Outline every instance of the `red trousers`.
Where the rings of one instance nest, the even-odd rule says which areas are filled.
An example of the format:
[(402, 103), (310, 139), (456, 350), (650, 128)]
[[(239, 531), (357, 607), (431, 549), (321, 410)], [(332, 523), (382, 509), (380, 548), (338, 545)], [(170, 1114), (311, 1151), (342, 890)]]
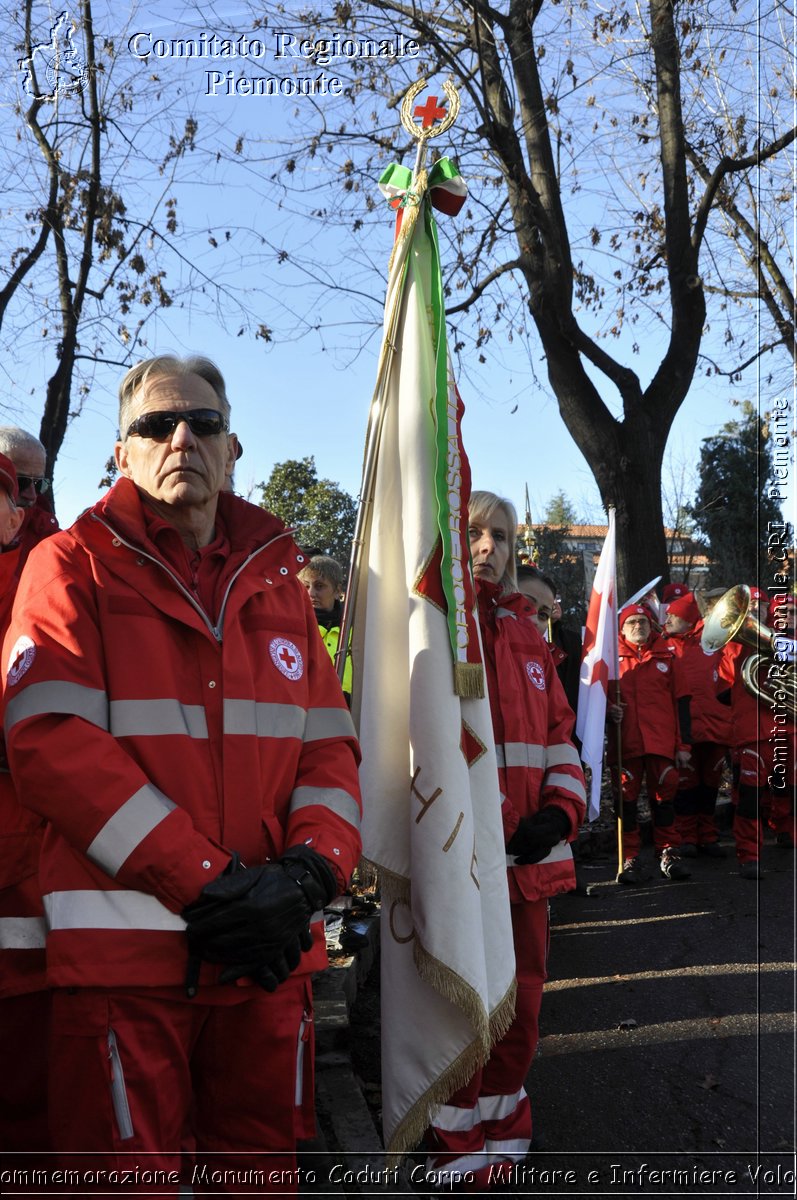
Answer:
[[(49, 991), (39, 991), (0, 998), (0, 1165), (4, 1171), (12, 1166), (41, 1167), (49, 1165), (46, 1158), (39, 1158), (39, 1154), (49, 1149), (47, 1110), (48, 1035), (51, 997)], [(4, 1151), (15, 1151), (14, 1157), (6, 1159)], [(25, 1151), (24, 1161), (16, 1155)]]
[(734, 753), (733, 786), (734, 817), (733, 828), (738, 861), (743, 862), (758, 860), (763, 839), (762, 820), (766, 819), (769, 826), (777, 833), (788, 833), (794, 846), (797, 842), (797, 827), (795, 821), (795, 788), (796, 782), (794, 732), (790, 729), (783, 737), (789, 753), (775, 757), (775, 744), (769, 741), (740, 745)]
[(719, 837), (715, 819), (716, 801), (727, 754), (726, 747), (711, 742), (693, 743), (691, 750), (691, 766), (680, 769), (677, 795), (675, 799), (675, 822), (680, 844), (706, 845), (717, 841)]
[(196, 1000), (158, 998), (141, 991), (61, 990), (53, 994), (50, 1112), (53, 1147), (65, 1157), (58, 1165), (77, 1172), (72, 1190), (89, 1197), (120, 1192), (102, 1181), (101, 1171), (127, 1172), (125, 1192), (177, 1196), (181, 1182), (195, 1193), (297, 1192), (295, 1145), (298, 1129), (297, 1107), (310, 1063), (312, 1046), (307, 1042), (311, 1008), (309, 979), (300, 976), (283, 983), (273, 995), (256, 988), (245, 989), (233, 1004), (203, 1004), (201, 990)]
[(548, 900), (511, 904), (516, 963), (517, 993), (515, 1018), (507, 1033), (492, 1049), (489, 1060), (437, 1113), (428, 1140), (430, 1152), (426, 1165), (427, 1175), (432, 1176), (445, 1188), (447, 1179), (457, 1179), (467, 1174), (474, 1188), (485, 1189), (497, 1165), (522, 1161), (528, 1152), (532, 1135), (531, 1105), (524, 1086), (538, 1043), (538, 1021), (546, 972), (548, 941)]
[(618, 782), (618, 769), (616, 765), (611, 767), (612, 785), (616, 803), (620, 794), (622, 805), (623, 839), (623, 859), (633, 859), (639, 853), (641, 842), (637, 817), (637, 804), (644, 779), (651, 810), (655, 848), (660, 851), (680, 844), (675, 825), (674, 800), (678, 785), (678, 773), (673, 761), (661, 756), (647, 755), (643, 757), (630, 759), (622, 763), (622, 780)]

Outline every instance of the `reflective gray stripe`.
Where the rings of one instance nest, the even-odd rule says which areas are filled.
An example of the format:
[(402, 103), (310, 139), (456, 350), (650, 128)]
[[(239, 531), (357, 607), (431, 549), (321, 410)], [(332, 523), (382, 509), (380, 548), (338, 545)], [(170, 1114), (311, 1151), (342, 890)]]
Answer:
[(581, 762), (577, 750), (573, 746), (566, 744), (559, 744), (546, 747), (545, 756), (545, 764), (546, 768), (562, 765), (568, 765), (581, 766)]
[(90, 929), (184, 931), (186, 927), (181, 917), (169, 910), (154, 897), (141, 892), (124, 890), (114, 891), (75, 890), (46, 894), (43, 899), (50, 931), (73, 929)]
[(224, 733), (230, 735), (240, 735), (281, 738), (303, 738), (306, 718), (306, 711), (300, 706), (260, 702), (243, 699), (224, 699)]
[(184, 705), (176, 699), (164, 698), (145, 700), (118, 700), (110, 702), (110, 732), (117, 737), (136, 736), (186, 735), (193, 738), (204, 739), (208, 737), (205, 709), (200, 705)]
[(6, 917), (0, 919), (0, 950), (28, 950), (43, 949), (45, 945), (46, 928), (44, 917)]
[(356, 737), (354, 725), (348, 709), (330, 708), (315, 708), (307, 711), (307, 721), (304, 736), (305, 742), (336, 737)]
[(18, 722), (30, 717), (53, 714), (67, 714), (81, 717), (104, 730), (108, 730), (108, 699), (104, 691), (62, 681), (43, 681), (29, 686), (11, 697), (6, 707), (5, 726), (6, 733)]
[(109, 1029), (107, 1039), (108, 1050), (111, 1067), (111, 1090), (112, 1102), (120, 1140), (128, 1140), (134, 1136), (134, 1131), (125, 1081), (124, 1072), (114, 1029)]
[(586, 793), (584, 785), (578, 778), (560, 773), (549, 773), (546, 774), (543, 784), (543, 788), (556, 787), (573, 793), (586, 802)]
[(86, 855), (112, 877), (116, 876), (122, 865), (150, 832), (177, 806), (153, 785), (146, 784), (123, 804), (106, 823), (86, 850)]
[(496, 746), (497, 763), (499, 767), (534, 769), (545, 769), (545, 748), (539, 744), (519, 743), (506, 743)]
[(289, 810), (292, 814), (305, 807), (316, 805), (321, 806), (333, 812), (359, 831), (360, 825), (360, 815), (358, 806), (354, 798), (345, 790), (304, 786), (295, 789), (292, 795)]
[(510, 855), (506, 855), (506, 863), (507, 867), (511, 867), (528, 865), (532, 865), (536, 867), (551, 863), (562, 862), (570, 860), (573, 856), (571, 847), (569, 843), (565, 841), (560, 841), (550, 852), (545, 858), (534, 864), (518, 864), (515, 857)]

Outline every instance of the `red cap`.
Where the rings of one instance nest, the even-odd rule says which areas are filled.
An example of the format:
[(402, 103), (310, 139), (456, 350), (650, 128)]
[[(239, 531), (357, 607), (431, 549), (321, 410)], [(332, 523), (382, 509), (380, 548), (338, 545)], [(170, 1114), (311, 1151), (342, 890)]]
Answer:
[(671, 582), (664, 587), (662, 594), (662, 603), (668, 604), (673, 600), (687, 595), (689, 590), (686, 584), (683, 583)]
[(14, 465), (6, 455), (0, 453), (0, 485), (14, 501), (16, 503), (19, 493), (17, 475)]
[(627, 619), (634, 615), (641, 615), (645, 617), (650, 621), (651, 617), (650, 611), (644, 604), (635, 603), (626, 605), (620, 612), (618, 620), (618, 626), (621, 631)]
[(672, 614), (694, 625), (701, 619), (701, 614), (693, 594), (688, 593), (678, 598), (676, 598), (668, 605), (668, 615)]

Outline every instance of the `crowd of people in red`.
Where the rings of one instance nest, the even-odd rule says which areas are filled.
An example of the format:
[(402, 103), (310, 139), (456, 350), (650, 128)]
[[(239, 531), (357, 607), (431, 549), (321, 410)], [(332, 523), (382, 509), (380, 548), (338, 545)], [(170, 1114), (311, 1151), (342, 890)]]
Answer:
[[(329, 658), (338, 643), (340, 581), (329, 558), (307, 559), (274, 517), (228, 493), (237, 450), (222, 378), (208, 360), (156, 359), (127, 373), (120, 392), (119, 482), (75, 527), (45, 543), (22, 574), (32, 548), (59, 529), (47, 503), (44, 447), (21, 429), (0, 429), (0, 624), (4, 636), (6, 759), (0, 767), (0, 1146), (33, 1153), (47, 1149), (54, 1129), (61, 1152), (91, 1151), (109, 1163), (137, 1149), (169, 1168), (188, 1146), (219, 1156), (271, 1148), (293, 1163), (294, 1144), (313, 1128), (310, 972), (324, 963), (319, 911), (346, 886), (360, 850), (357, 740)], [(585, 780), (573, 731), (581, 641), (562, 627), (556, 584), (534, 567), (515, 563), (516, 512), (493, 492), (470, 497), (469, 532), (500, 786), (518, 985), (515, 1018), (479, 1072), (441, 1107), (427, 1138), (430, 1168), (441, 1181), (468, 1166), (523, 1159), (532, 1141), (531, 1107), (523, 1085), (534, 1055), (548, 946), (548, 899), (575, 886), (572, 844), (585, 817)], [(741, 877), (756, 880), (765, 824), (786, 849), (795, 847), (795, 718), (774, 668), (795, 661), (795, 596), (737, 587), (743, 607), (774, 631), (773, 688), (752, 694), (747, 667), (753, 649), (734, 640), (715, 650), (703, 634), (712, 601), (671, 583), (661, 596), (628, 604), (619, 615), (619, 678), (607, 709), (608, 760), (622, 843), (621, 885), (647, 881), (638, 810), (645, 789), (658, 868), (669, 881), (688, 878), (690, 857), (725, 858), (714, 813), (724, 770), (732, 769), (733, 833)], [(277, 1067), (264, 1076), (254, 1045)]]
[[(620, 726), (620, 740), (609, 739), (608, 753), (622, 830), (623, 866), (617, 881), (634, 886), (648, 878), (640, 854), (637, 808), (643, 778), (651, 813), (655, 848), (662, 873), (670, 879), (686, 879), (691, 874), (683, 860), (702, 855), (723, 859), (727, 852), (720, 842), (714, 811), (724, 771), (729, 768), (734, 812), (732, 829), (741, 878), (760, 879), (759, 854), (765, 826), (773, 829), (780, 847), (795, 847), (795, 718), (785, 686), (755, 693), (744, 681), (744, 666), (758, 650), (731, 637), (717, 650), (704, 637), (705, 623), (725, 589), (717, 588), (699, 599), (681, 583), (665, 586), (661, 607), (655, 599), (624, 607), (619, 616), (619, 699), (607, 708), (610, 721)], [(795, 658), (795, 596), (785, 589), (769, 599), (760, 588), (742, 586), (731, 590), (743, 604), (738, 613), (749, 623), (759, 622), (775, 633), (778, 651), (769, 664), (769, 672), (778, 671), (778, 655), (787, 667)]]

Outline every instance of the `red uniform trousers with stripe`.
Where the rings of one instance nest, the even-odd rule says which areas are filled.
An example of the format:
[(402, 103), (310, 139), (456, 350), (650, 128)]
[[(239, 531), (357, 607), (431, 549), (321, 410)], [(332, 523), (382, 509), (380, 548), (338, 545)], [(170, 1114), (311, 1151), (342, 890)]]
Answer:
[[(793, 845), (797, 844), (797, 823), (795, 819), (795, 791), (796, 785), (794, 730), (788, 728), (783, 734), (789, 741), (789, 754), (778, 759), (778, 765), (784, 768), (776, 772), (773, 745), (762, 740), (738, 746), (734, 754), (732, 799), (734, 803), (733, 833), (736, 844), (737, 859), (741, 863), (758, 860), (763, 839), (762, 819), (766, 819), (768, 824), (775, 832), (788, 834)], [(784, 786), (773, 787), (773, 781)]]
[(655, 849), (660, 852), (670, 847), (677, 847), (679, 839), (675, 825), (674, 800), (678, 785), (678, 773), (673, 760), (657, 755), (647, 755), (629, 759), (623, 762), (621, 788), (618, 784), (618, 769), (616, 764), (610, 768), (615, 798), (620, 794), (622, 805), (623, 837), (623, 859), (633, 859), (638, 855), (641, 844), (637, 813), (639, 795), (644, 778), (651, 810)]
[(119, 1195), (119, 1188), (85, 1186), (86, 1172), (115, 1171), (131, 1173), (123, 1193), (153, 1193), (153, 1171), (161, 1171), (156, 1194), (177, 1196), (182, 1182), (195, 1194), (269, 1193), (292, 1194), (298, 1191), (294, 1145), (297, 1136), (303, 1136), (300, 1113), (303, 1088), (312, 1091), (311, 1000), (309, 976), (291, 977), (272, 994), (255, 987), (241, 989), (234, 1003), (202, 1003), (202, 991), (191, 1001), (176, 990), (172, 999), (164, 988), (108, 992), (100, 989), (60, 989), (53, 996), (50, 1090), (50, 1115), (53, 1143), (64, 1156), (57, 1164), (72, 1171), (71, 1190), (85, 1196)]
[(438, 1112), (428, 1136), (429, 1155), (426, 1165), (427, 1172), (444, 1183), (450, 1175), (455, 1181), (467, 1172), (476, 1191), (489, 1186), (496, 1165), (522, 1161), (528, 1152), (532, 1135), (531, 1104), (524, 1087), (538, 1044), (538, 1022), (546, 971), (548, 940), (548, 900), (544, 898), (535, 901), (511, 904), (511, 911), (516, 962), (517, 993), (515, 1017), (507, 1033), (491, 1050), (489, 1060)]
[(706, 845), (717, 841), (719, 836), (715, 818), (716, 801), (727, 756), (727, 747), (711, 742), (694, 742), (691, 747), (691, 766), (680, 769), (677, 793), (675, 799), (675, 822), (680, 844)]

